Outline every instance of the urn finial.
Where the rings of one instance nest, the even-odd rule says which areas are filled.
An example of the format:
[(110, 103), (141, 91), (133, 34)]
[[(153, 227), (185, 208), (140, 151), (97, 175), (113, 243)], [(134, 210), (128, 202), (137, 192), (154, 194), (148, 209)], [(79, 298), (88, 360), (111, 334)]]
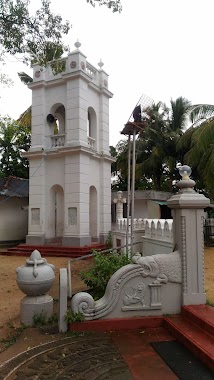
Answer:
[(177, 187), (179, 187), (181, 192), (194, 192), (194, 189), (193, 189), (195, 185), (196, 184), (194, 180), (190, 179), (190, 176), (192, 172), (191, 168), (187, 165), (183, 165), (183, 166), (178, 167), (179, 171), (179, 175), (180, 174), (182, 178), (181, 180), (176, 183)]

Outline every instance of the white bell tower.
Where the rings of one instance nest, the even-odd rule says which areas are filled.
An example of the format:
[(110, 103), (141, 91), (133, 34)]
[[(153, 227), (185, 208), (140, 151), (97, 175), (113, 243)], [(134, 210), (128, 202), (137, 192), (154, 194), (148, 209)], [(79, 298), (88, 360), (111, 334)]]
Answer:
[[(30, 162), (29, 226), (26, 240), (27, 244), (46, 244), (54, 238), (62, 239), (62, 245), (73, 246), (82, 246), (89, 245), (93, 242), (104, 242), (111, 228), (111, 164), (113, 160), (109, 152), (109, 100), (113, 95), (108, 89), (108, 75), (103, 69), (101, 60), (98, 65), (99, 69), (88, 63), (85, 56), (79, 49), (81, 45), (78, 41), (74, 44), (76, 49), (65, 58), (59, 60), (42, 69), (36, 64), (33, 68), (33, 83), (29, 86), (32, 91), (32, 147), (26, 155)], [(56, 67), (62, 72), (54, 75), (54, 71)]]

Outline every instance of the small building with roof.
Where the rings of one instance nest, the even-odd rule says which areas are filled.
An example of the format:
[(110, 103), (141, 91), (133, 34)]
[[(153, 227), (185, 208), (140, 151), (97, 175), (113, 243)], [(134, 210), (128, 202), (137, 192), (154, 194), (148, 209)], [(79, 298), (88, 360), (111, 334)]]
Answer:
[(0, 245), (11, 243), (15, 243), (20, 241), (24, 241), (27, 233), (28, 221), (28, 207), (29, 185), (29, 180), (12, 176), (4, 178), (0, 178)]

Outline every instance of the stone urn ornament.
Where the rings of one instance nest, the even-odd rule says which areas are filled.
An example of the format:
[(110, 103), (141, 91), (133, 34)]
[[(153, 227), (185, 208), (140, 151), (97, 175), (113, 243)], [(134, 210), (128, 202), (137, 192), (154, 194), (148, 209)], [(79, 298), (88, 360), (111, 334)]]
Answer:
[(55, 269), (54, 265), (48, 264), (46, 259), (42, 258), (40, 253), (38, 250), (34, 250), (31, 254), (29, 259), (26, 260), (26, 264), (21, 266), (16, 269), (17, 276), (16, 280), (19, 287), (22, 292), (29, 296), (37, 296), (46, 294), (52, 286), (54, 281), (55, 275), (54, 271)]
[(35, 315), (43, 314), (47, 319), (51, 316), (53, 312), (53, 298), (47, 294), (53, 284), (55, 278), (55, 274), (54, 272), (55, 268), (53, 264), (48, 264), (46, 259), (42, 258), (40, 253), (38, 250), (34, 250), (26, 261), (26, 263), (16, 269), (17, 277), (16, 278), (17, 284), (21, 291), (27, 295), (21, 301), (20, 314), (20, 318), (21, 322), (28, 325), (32, 325)]

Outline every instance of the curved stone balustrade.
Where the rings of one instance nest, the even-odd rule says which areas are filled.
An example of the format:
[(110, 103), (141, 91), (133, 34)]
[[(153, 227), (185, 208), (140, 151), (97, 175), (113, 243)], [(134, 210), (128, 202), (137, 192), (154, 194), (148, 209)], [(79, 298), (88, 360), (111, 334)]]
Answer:
[(86, 320), (103, 319), (108, 318), (150, 315), (160, 315), (166, 313), (178, 313), (180, 310), (181, 284), (181, 260), (179, 252), (178, 251), (168, 254), (159, 254), (147, 257), (142, 257), (139, 253), (132, 257), (133, 264), (129, 264), (121, 268), (113, 274), (108, 283), (104, 296), (96, 302), (91, 295), (85, 292), (81, 292), (74, 295), (71, 302), (72, 311), (75, 313), (81, 312), (84, 316)]

